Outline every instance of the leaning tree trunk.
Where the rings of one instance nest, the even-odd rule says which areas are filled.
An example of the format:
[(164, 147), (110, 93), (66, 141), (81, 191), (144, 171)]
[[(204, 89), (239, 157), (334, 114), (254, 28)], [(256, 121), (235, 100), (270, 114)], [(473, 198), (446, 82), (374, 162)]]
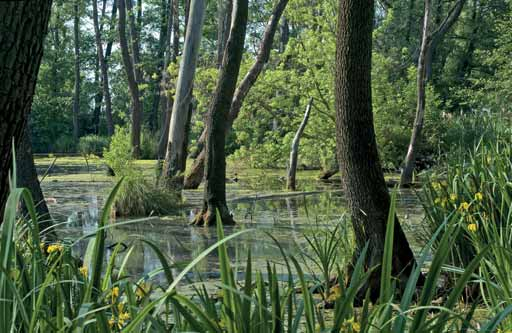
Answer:
[[(27, 120), (27, 123), (23, 132), (21, 140), (16, 149), (17, 182), (17, 186), (20, 188), (27, 188), (31, 194), (36, 207), (36, 212), (38, 216), (38, 220), (40, 223), (40, 230), (43, 230), (51, 226), (51, 217), (41, 189), (32, 154), (32, 147), (30, 135), (30, 128)], [(25, 214), (27, 214), (26, 209), (23, 208)]]
[(235, 0), (233, 14), (233, 21), (217, 83), (216, 91), (208, 114), (207, 129), (205, 177), (204, 203), (202, 211), (196, 216), (194, 224), (207, 226), (216, 224), (216, 213), (218, 212), (223, 224), (234, 224), (234, 220), (228, 209), (226, 201), (226, 186), (225, 182), (226, 172), (225, 140), (228, 123), (227, 119), (236, 85), (243, 53), (248, 15), (248, 0)]
[(6, 200), (9, 194), (9, 171), (12, 167), (12, 148), (13, 140), (18, 145), (23, 133), (27, 116), (30, 112), (38, 73), (43, 52), (43, 43), (47, 30), (52, 0), (41, 0), (39, 1), (8, 1), (0, 2), (0, 53), (0, 224), (3, 219)]
[[(340, 0), (338, 18), (335, 75), (336, 134), (337, 149), (342, 180), (352, 218), (357, 248), (361, 249), (368, 243), (367, 268), (381, 265), (384, 247), (386, 225), (390, 204), (390, 198), (384, 178), (378, 154), (373, 121), (371, 89), (371, 61), (374, 0)], [(398, 220), (395, 224), (394, 254), (392, 271), (396, 277), (400, 274), (409, 275), (415, 260)], [(379, 294), (380, 276), (378, 270), (370, 277), (369, 286), (372, 300), (376, 300)]]
[(424, 115), (425, 111), (426, 91), (426, 59), (429, 47), (429, 35), (428, 31), (429, 27), (430, 11), (430, 0), (425, 0), (425, 4), (423, 24), (421, 45), (417, 71), (417, 104), (413, 130), (402, 172), (400, 182), (401, 186), (409, 185), (412, 181), (415, 167), (416, 150), (423, 126)]
[(187, 124), (189, 116), (193, 84), (199, 50), (201, 41), (202, 31), (206, 7), (205, 0), (191, 0), (190, 14), (188, 28), (186, 32), (183, 55), (181, 61), (173, 107), (172, 111), (166, 155), (162, 175), (162, 180), (169, 186), (180, 192), (183, 186), (183, 175), (186, 165), (186, 149), (182, 148), (188, 143), (184, 140), (188, 135), (186, 132), (188, 127)]
[[(103, 52), (103, 48), (99, 24), (97, 4), (97, 0), (92, 0), (93, 6), (93, 21), (97, 51), (97, 55), (100, 66), (102, 80), (101, 81), (101, 86), (103, 94), (105, 101), (105, 112), (107, 120), (107, 132), (108, 136), (113, 136), (114, 130), (112, 115), (112, 108), (110, 91), (109, 84), (109, 80), (107, 63)], [(113, 8), (112, 20), (114, 18), (115, 13)]]
[(132, 126), (131, 137), (132, 151), (134, 158), (140, 157), (140, 140), (142, 116), (142, 103), (140, 97), (140, 93), (134, 70), (134, 64), (130, 55), (128, 43), (126, 35), (126, 1), (130, 2), (131, 0), (118, 0), (119, 14), (118, 26), (120, 41), (120, 47), (124, 66), (127, 76), (132, 103)]
[(75, 79), (74, 86), (73, 109), (73, 136), (75, 143), (78, 143), (79, 135), (79, 123), (80, 99), (80, 90), (81, 86), (80, 67), (80, 6), (79, 0), (75, 0), (74, 5), (74, 23), (73, 27), (74, 33), (74, 52), (75, 56), (74, 73)]
[(296, 133), (292, 142), (290, 156), (287, 179), (287, 187), (289, 190), (296, 191), (296, 174), (298, 158), (298, 151), (301, 137), (308, 122), (311, 109), (313, 101), (313, 98), (311, 98), (308, 103), (306, 109), (303, 119)]
[(233, 2), (232, 0), (217, 0), (217, 21), (218, 19), (217, 26), (217, 66), (219, 69), (222, 64), (223, 57), (226, 44), (231, 24), (231, 18)]
[[(278, 25), (280, 19), (284, 11), (289, 0), (280, 0), (275, 7), (265, 29), (256, 60), (237, 88), (231, 103), (226, 130), (228, 133), (231, 128), (241, 109), (244, 100), (248, 93), (259, 77), (269, 59), (273, 41)], [(186, 177), (184, 187), (187, 189), (194, 189), (198, 187), (203, 179), (205, 158), (204, 146), (201, 151), (194, 161), (190, 172)], [(197, 143), (199, 147), (203, 147), (203, 141), (206, 136), (207, 127), (205, 128)]]
[(428, 31), (430, 12), (430, 0), (425, 0), (425, 7), (423, 27), (423, 34), (418, 62), (417, 77), (417, 103), (416, 114), (412, 133), (401, 176), (400, 182), (401, 186), (411, 185), (416, 162), (416, 152), (421, 135), (424, 119), (426, 95), (426, 83), (431, 79), (432, 75), (433, 53), (445, 35), (459, 18), (466, 0), (458, 0), (451, 9), (446, 17), (435, 31), (430, 35)]

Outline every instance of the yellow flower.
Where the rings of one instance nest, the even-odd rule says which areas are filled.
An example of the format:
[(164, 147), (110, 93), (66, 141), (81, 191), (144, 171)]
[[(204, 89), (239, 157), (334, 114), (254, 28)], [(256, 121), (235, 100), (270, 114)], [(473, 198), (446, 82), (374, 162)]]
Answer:
[(441, 189), (441, 184), (437, 182), (434, 182), (433, 184), (432, 182), (432, 186), (434, 190), (437, 190)]
[(469, 209), (470, 205), (470, 204), (466, 202), (462, 202), (459, 207), (459, 210), (463, 211), (467, 211)]
[(129, 312), (122, 312), (121, 314), (120, 312), (119, 318), (120, 320), (125, 321), (130, 319), (131, 317)]
[(88, 274), (88, 270), (87, 266), (83, 266), (79, 268), (80, 273), (86, 278), (87, 278)]
[(116, 287), (112, 288), (111, 292), (112, 300), (115, 301), (115, 300), (119, 295), (119, 287)]
[(477, 192), (475, 195), (475, 200), (480, 201), (484, 200), (483, 199), (483, 194), (481, 192)]
[(115, 323), (115, 319), (113, 315), (112, 316), (108, 321), (108, 324), (111, 329), (113, 327)]
[(441, 205), (444, 209), (446, 206), (447, 202), (446, 198), (444, 198), (441, 203)]
[(360, 332), (361, 328), (359, 323), (357, 322), (353, 322), (352, 324), (352, 328), (354, 332)]
[(61, 252), (63, 250), (63, 246), (61, 244), (57, 243), (49, 245), (47, 249), (47, 253), (50, 254), (54, 252)]
[(477, 224), (473, 223), (469, 224), (467, 227), (468, 231), (472, 232), (476, 232), (478, 228)]
[(457, 194), (453, 193), (451, 194), (450, 195), (450, 200), (451, 202), (455, 202), (457, 199)]
[(441, 201), (442, 200), (438, 197), (436, 197), (434, 201), (434, 204), (439, 204)]

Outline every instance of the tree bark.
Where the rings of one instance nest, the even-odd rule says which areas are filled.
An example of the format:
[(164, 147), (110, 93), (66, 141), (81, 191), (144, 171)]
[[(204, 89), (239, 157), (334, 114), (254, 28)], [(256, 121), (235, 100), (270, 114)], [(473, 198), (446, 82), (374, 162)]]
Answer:
[(432, 72), (433, 52), (449, 29), (454, 25), (461, 13), (465, 0), (459, 0), (450, 11), (448, 15), (432, 35), (429, 34), (430, 4), (430, 0), (425, 0), (425, 6), (420, 54), (418, 59), (417, 80), (417, 103), (415, 119), (410, 141), (402, 170), (400, 182), (400, 186), (407, 186), (411, 184), (413, 180), (413, 176), (416, 164), (416, 153), (420, 140), (423, 127), (425, 110), (426, 96), (426, 85), (432, 76)]
[[(106, 60), (107, 56), (104, 57), (103, 52), (103, 46), (102, 42), (100, 29), (99, 24), (97, 4), (97, 0), (92, 0), (93, 6), (93, 21), (97, 51), (97, 55), (98, 61), (100, 65), (101, 75), (102, 79), (101, 80), (102, 96), (104, 96), (105, 102), (105, 111), (107, 122), (107, 132), (108, 136), (113, 136), (114, 130), (112, 115), (112, 108), (110, 91), (109, 84), (109, 80), (108, 69)], [(115, 2), (112, 15), (112, 20), (114, 20), (115, 14)]]
[[(335, 78), (336, 132), (337, 150), (342, 181), (351, 215), (357, 247), (360, 251), (367, 243), (369, 247), (366, 262), (368, 268), (382, 264), (387, 219), (390, 205), (390, 199), (379, 159), (373, 121), (371, 87), (371, 64), (374, 0), (339, 0), (339, 7), (337, 33)], [(410, 274), (415, 259), (399, 223), (396, 220), (392, 271), (395, 276)], [(378, 268), (370, 278), (369, 285), (371, 299), (375, 301), (379, 297), (380, 275)]]
[(218, 212), (223, 224), (234, 224), (234, 220), (228, 209), (226, 201), (226, 188), (225, 179), (226, 175), (225, 142), (226, 132), (228, 124), (227, 120), (240, 68), (244, 47), (248, 15), (248, 0), (235, 0), (233, 14), (233, 21), (222, 64), (215, 94), (208, 114), (207, 127), (206, 155), (204, 201), (202, 211), (196, 217), (194, 224), (208, 226), (216, 224), (216, 213)]
[(296, 189), (296, 173), (298, 158), (298, 151), (301, 137), (307, 124), (309, 117), (313, 101), (313, 98), (310, 98), (305, 111), (304, 117), (296, 133), (292, 142), (290, 156), (290, 160), (288, 169), (287, 182), (287, 189), (295, 191)]
[(74, 71), (75, 80), (74, 85), (73, 110), (73, 136), (75, 143), (78, 143), (79, 137), (79, 122), (80, 100), (80, 90), (81, 86), (80, 67), (80, 4), (78, 0), (74, 0), (74, 23), (73, 27), (74, 33), (74, 52), (75, 56)]
[(188, 29), (186, 32), (183, 55), (181, 59), (180, 68), (172, 112), (165, 160), (162, 173), (162, 178), (166, 185), (171, 187), (177, 191), (181, 190), (183, 186), (183, 175), (186, 165), (186, 153), (183, 155), (187, 143), (184, 139), (189, 135), (186, 133), (189, 116), (195, 70), (201, 41), (206, 5), (204, 0), (192, 0), (191, 5)]
[[(43, 230), (51, 226), (51, 216), (41, 189), (32, 154), (32, 147), (30, 135), (30, 128), (27, 119), (27, 123), (23, 131), (21, 140), (16, 149), (17, 181), (17, 187), (22, 188), (27, 188), (31, 194), (36, 207), (36, 212), (38, 216), (38, 220), (40, 223), (40, 230)], [(22, 205), (24, 214), (28, 214), (24, 205)]]
[(226, 45), (231, 24), (231, 18), (233, 2), (232, 0), (218, 0), (218, 9), (217, 18), (218, 22), (217, 33), (217, 66), (219, 69), (222, 64), (222, 61)]
[(157, 128), (158, 117), (160, 106), (162, 105), (161, 100), (161, 95), (162, 91), (161, 87), (164, 74), (164, 68), (167, 64), (166, 55), (166, 51), (168, 43), (168, 31), (169, 33), (168, 25), (169, 19), (172, 19), (172, 14), (168, 9), (168, 0), (161, 0), (161, 23), (159, 35), (158, 49), (156, 56), (157, 60), (156, 77), (153, 81), (152, 94), (152, 108), (149, 120), (149, 127), (152, 132), (156, 132)]
[(14, 140), (15, 144), (19, 144), (24, 130), (26, 119), (30, 112), (38, 73), (43, 52), (43, 43), (47, 30), (52, 0), (41, 0), (39, 1), (16, 1), (0, 2), (0, 59), (0, 224), (3, 219), (5, 206), (9, 193), (9, 171), (12, 167), (12, 145)]
[(405, 160), (404, 167), (401, 174), (401, 178), (400, 182), (401, 186), (409, 185), (412, 181), (415, 166), (415, 162), (417, 145), (422, 130), (425, 108), (426, 91), (425, 93), (426, 83), (426, 58), (428, 53), (429, 43), (429, 35), (428, 31), (429, 27), (430, 11), (430, 0), (424, 0), (425, 4), (421, 44), (417, 72), (417, 101), (416, 114), (411, 139), (408, 147), (408, 151)]
[(124, 66), (127, 76), (132, 103), (132, 128), (131, 135), (132, 153), (134, 158), (140, 157), (140, 139), (142, 115), (142, 103), (140, 97), (140, 93), (137, 80), (135, 75), (134, 64), (129, 52), (128, 42), (126, 35), (126, 1), (130, 3), (133, 0), (118, 0), (119, 12), (118, 28), (119, 32), (121, 53)]
[[(231, 128), (235, 119), (237, 118), (245, 98), (252, 87), (263, 70), (264, 66), (269, 60), (272, 44), (278, 25), (280, 19), (286, 7), (288, 0), (280, 0), (275, 7), (264, 32), (263, 37), (255, 62), (250, 69), (241, 82), (234, 95), (229, 111), (226, 130), (227, 134)], [(190, 173), (185, 177), (185, 189), (194, 189), (199, 186), (203, 178), (205, 153), (202, 152), (206, 149), (202, 147), (202, 150), (194, 161)], [(202, 145), (206, 136), (207, 126), (198, 141), (198, 145)]]

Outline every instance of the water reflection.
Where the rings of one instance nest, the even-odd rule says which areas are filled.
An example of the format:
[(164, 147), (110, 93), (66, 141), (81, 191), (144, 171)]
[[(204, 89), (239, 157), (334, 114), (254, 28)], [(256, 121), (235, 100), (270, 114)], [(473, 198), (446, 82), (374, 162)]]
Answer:
[[(254, 183), (243, 183), (229, 184), (228, 188), (229, 206), (238, 224), (234, 227), (225, 227), (226, 236), (240, 230), (249, 229), (254, 230), (228, 242), (228, 251), (235, 264), (244, 265), (249, 248), (253, 257), (255, 269), (265, 269), (267, 260), (281, 262), (281, 253), (269, 234), (276, 238), (286, 252), (293, 254), (300, 253), (305, 246), (303, 233), (320, 228), (331, 228), (336, 223), (348, 223), (342, 218), (346, 211), (346, 203), (342, 193), (338, 189), (339, 185), (312, 181), (310, 185), (303, 182), (304, 188), (310, 191), (297, 195), (283, 195), (276, 192), (277, 188), (283, 185), (279, 181), (261, 184), (262, 189), (256, 191)], [(133, 224), (121, 225), (108, 232), (107, 246), (121, 242), (128, 247), (118, 258), (118, 268), (128, 252), (131, 257), (125, 269), (126, 273), (133, 276), (144, 276), (161, 267), (158, 257), (150, 247), (144, 244), (134, 236), (139, 235), (155, 243), (170, 261), (176, 265), (174, 274), (179, 273), (180, 269), (217, 241), (215, 229), (191, 227), (187, 224), (198, 211), (202, 197), (202, 190), (184, 192), (189, 207), (178, 211), (175, 215), (162, 218), (155, 218)], [(77, 186), (60, 182), (56, 184), (51, 183), (44, 188), (46, 196), (56, 197), (56, 203), (49, 206), (55, 216), (65, 216), (69, 226), (61, 230), (63, 237), (75, 239), (82, 234), (90, 233), (95, 228), (104, 198), (111, 187), (110, 183), (84, 183)], [(422, 211), (414, 193), (410, 191), (402, 191), (398, 203), (400, 216), (405, 229), (414, 248), (418, 250), (417, 241), (414, 236), (422, 218)], [(214, 251), (198, 264), (195, 271), (187, 276), (193, 280), (218, 277), (218, 253)], [(77, 248), (78, 253), (85, 253), (85, 244), (79, 244)], [(66, 186), (69, 192), (61, 192)]]

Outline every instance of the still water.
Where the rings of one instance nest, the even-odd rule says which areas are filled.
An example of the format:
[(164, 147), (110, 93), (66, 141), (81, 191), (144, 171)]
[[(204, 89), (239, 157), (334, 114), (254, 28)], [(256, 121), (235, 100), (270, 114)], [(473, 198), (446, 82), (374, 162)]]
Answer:
[[(285, 251), (294, 255), (299, 255), (306, 249), (305, 234), (320, 230), (332, 230), (337, 223), (347, 223), (344, 217), (346, 204), (339, 182), (323, 182), (316, 179), (316, 172), (306, 171), (298, 173), (298, 180), (301, 192), (291, 193), (284, 190), (284, 179), (275, 171), (260, 171), (233, 175), (227, 186), (229, 206), (238, 224), (234, 227), (225, 227), (226, 235), (245, 229), (251, 230), (228, 243), (228, 251), (234, 262), (243, 263), (249, 249), (257, 268), (264, 268), (267, 261), (282, 262), (279, 249), (269, 234), (276, 238)], [(109, 230), (107, 241), (107, 246), (121, 242), (128, 248), (133, 248), (127, 269), (128, 273), (134, 276), (140, 276), (148, 274), (161, 266), (157, 256), (149, 247), (138, 240), (141, 236), (155, 243), (171, 262), (177, 265), (176, 272), (187, 263), (217, 241), (215, 228), (192, 227), (188, 224), (200, 207), (202, 196), (202, 189), (184, 192), (186, 206), (169, 216), (148, 218), (135, 223), (119, 225)], [(59, 231), (61, 236), (66, 239), (74, 239), (94, 231), (105, 198), (114, 184), (109, 181), (87, 181), (59, 180), (55, 179), (41, 183), (49, 204), (52, 215), (58, 220), (64, 222)], [(398, 204), (400, 219), (414, 249), (418, 251), (420, 225), (422, 218), (422, 211), (415, 193), (411, 190), (405, 190), (400, 193)], [(205, 260), (201, 261), (196, 270), (190, 277), (215, 278), (218, 274), (218, 258), (215, 250)], [(88, 242), (80, 242), (76, 249), (77, 253), (84, 253)], [(126, 222), (118, 219), (110, 223)]]

